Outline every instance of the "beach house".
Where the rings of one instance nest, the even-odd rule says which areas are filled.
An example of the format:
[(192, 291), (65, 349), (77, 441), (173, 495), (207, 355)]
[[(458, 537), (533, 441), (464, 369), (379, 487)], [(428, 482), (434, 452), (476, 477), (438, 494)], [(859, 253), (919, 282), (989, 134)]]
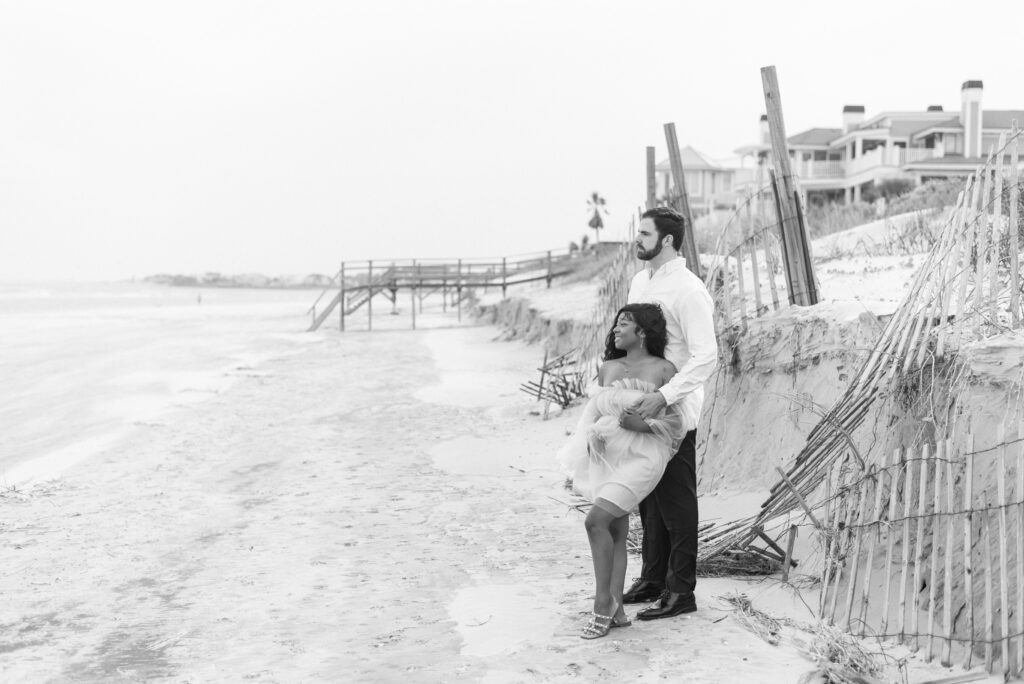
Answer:
[[(732, 208), (736, 203), (738, 196), (734, 190), (737, 183), (745, 184), (754, 178), (750, 169), (739, 169), (718, 164), (690, 145), (680, 149), (680, 154), (691, 211), (697, 216), (705, 214), (717, 208)], [(656, 196), (663, 199), (668, 197), (671, 189), (671, 171), (670, 160), (666, 158), (655, 166)]]
[[(812, 128), (788, 137), (791, 165), (809, 202), (857, 202), (882, 182), (893, 179), (903, 179), (916, 185), (932, 179), (968, 176), (996, 146), (1000, 135), (1010, 132), (1014, 120), (1024, 128), (1024, 110), (985, 110), (982, 103), (983, 83), (978, 79), (962, 83), (960, 112), (948, 112), (940, 105), (928, 106), (920, 111), (883, 111), (867, 119), (863, 105), (848, 105), (843, 108), (841, 128)], [(767, 179), (765, 165), (772, 161), (767, 116), (761, 116), (758, 143), (736, 149), (743, 167), (763, 170), (761, 177)], [(732, 185), (740, 196), (755, 189), (756, 181), (745, 183), (736, 182)]]

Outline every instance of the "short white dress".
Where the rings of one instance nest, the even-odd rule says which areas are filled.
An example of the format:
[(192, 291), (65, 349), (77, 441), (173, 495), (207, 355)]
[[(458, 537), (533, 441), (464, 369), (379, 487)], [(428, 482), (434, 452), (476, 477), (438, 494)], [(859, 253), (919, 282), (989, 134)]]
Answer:
[(654, 432), (637, 432), (620, 427), (619, 420), (622, 411), (632, 405), (646, 393), (655, 391), (657, 387), (652, 383), (632, 378), (615, 380), (609, 387), (593, 387), (574, 434), (556, 456), (564, 472), (572, 478), (574, 491), (593, 503), (599, 497), (628, 512), (651, 492), (660, 480), (668, 462), (677, 451), (684, 436), (682, 414), (678, 405), (667, 406), (662, 413), (647, 422)]

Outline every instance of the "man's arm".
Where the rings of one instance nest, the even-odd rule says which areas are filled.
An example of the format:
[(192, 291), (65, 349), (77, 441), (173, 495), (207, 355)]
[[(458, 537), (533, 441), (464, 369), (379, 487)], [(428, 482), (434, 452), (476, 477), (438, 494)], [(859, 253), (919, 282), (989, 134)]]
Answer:
[(678, 312), (684, 337), (690, 353), (690, 357), (677, 372), (659, 391), (663, 395), (666, 405), (675, 403), (685, 395), (703, 386), (704, 382), (710, 377), (717, 365), (718, 354), (713, 315), (713, 304), (710, 296), (704, 289), (692, 293), (678, 304)]

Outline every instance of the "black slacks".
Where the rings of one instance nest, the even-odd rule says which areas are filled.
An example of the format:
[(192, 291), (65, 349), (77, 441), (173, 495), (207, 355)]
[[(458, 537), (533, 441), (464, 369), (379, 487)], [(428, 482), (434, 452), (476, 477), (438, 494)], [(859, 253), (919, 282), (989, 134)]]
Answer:
[(664, 585), (669, 591), (680, 593), (693, 592), (696, 584), (698, 513), (695, 449), (695, 430), (691, 430), (686, 435), (678, 451), (669, 462), (662, 478), (655, 489), (638, 505), (643, 529), (641, 578), (652, 583)]

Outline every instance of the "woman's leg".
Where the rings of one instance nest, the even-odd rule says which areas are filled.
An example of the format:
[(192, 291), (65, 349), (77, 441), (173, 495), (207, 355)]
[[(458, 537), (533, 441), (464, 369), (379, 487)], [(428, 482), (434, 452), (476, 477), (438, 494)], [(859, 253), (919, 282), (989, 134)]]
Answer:
[(613, 566), (614, 544), (610, 528), (615, 517), (595, 504), (589, 511), (585, 521), (585, 525), (591, 549), (595, 579), (595, 595), (593, 611), (599, 615), (610, 615), (609, 611), (613, 608), (613, 598), (610, 591)]
[[(602, 499), (598, 498), (586, 517), (585, 525), (590, 543), (595, 575), (595, 591), (594, 612), (600, 615), (612, 615), (611, 610), (621, 611), (621, 588), (624, 581), (625, 567), (622, 568), (622, 574), (619, 579), (617, 597), (612, 591), (615, 568), (615, 540), (612, 529), (623, 512), (616, 506)], [(623, 535), (622, 542), (625, 551), (625, 539)]]
[(629, 524), (629, 514), (613, 519), (610, 529), (613, 542), (613, 558), (610, 585), (610, 592), (617, 605), (617, 610), (615, 615), (616, 623), (625, 619), (625, 612), (623, 606), (623, 593), (627, 567), (627, 539)]

